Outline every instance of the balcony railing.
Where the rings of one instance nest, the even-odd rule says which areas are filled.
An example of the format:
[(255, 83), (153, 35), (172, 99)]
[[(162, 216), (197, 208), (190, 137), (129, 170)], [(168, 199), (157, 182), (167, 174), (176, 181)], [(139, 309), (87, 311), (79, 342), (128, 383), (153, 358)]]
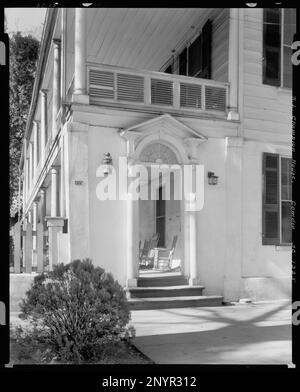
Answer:
[(139, 106), (156, 107), (160, 107), (187, 111), (213, 113), (217, 115), (225, 115), (227, 110), (228, 94), (228, 83), (217, 82), (212, 80), (175, 75), (149, 71), (143, 71), (126, 68), (93, 63), (87, 63), (88, 92), (90, 103), (95, 105), (104, 103), (127, 104), (133, 104)]

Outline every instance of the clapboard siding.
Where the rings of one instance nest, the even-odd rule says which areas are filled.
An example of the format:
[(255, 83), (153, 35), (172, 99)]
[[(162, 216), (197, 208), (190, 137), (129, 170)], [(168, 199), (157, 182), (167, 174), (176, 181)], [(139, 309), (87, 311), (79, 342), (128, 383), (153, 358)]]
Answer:
[(245, 137), (261, 139), (266, 141), (266, 135), (272, 134), (278, 139), (282, 136), (282, 140), (288, 141), (291, 134), (292, 126), (292, 93), (288, 90), (262, 84), (263, 50), (263, 44), (262, 40), (263, 34), (263, 9), (244, 9), (244, 41), (243, 48), (244, 58), (243, 91), (244, 95), (243, 100), (244, 133)]

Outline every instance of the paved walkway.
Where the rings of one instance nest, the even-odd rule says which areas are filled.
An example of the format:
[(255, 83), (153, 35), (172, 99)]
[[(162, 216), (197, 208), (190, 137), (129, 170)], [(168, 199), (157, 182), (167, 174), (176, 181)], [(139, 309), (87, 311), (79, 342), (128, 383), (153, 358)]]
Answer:
[(278, 301), (274, 302), (261, 302), (219, 307), (207, 307), (136, 311), (132, 311), (132, 323), (136, 330), (136, 337), (134, 342), (138, 349), (158, 364), (286, 364), (291, 362), (291, 304), (286, 301)]

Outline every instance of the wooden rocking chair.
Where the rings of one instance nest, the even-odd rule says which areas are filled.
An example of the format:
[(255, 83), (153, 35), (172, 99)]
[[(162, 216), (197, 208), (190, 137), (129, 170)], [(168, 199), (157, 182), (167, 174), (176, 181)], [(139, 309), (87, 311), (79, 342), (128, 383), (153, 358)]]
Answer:
[(154, 250), (157, 246), (159, 239), (159, 233), (155, 233), (150, 240), (146, 240), (145, 239), (143, 248), (140, 249), (140, 266), (147, 266), (152, 262), (154, 262)]
[(171, 264), (175, 249), (177, 241), (177, 236), (176, 234), (173, 238), (172, 245), (170, 249), (162, 248), (156, 248), (155, 250), (154, 261), (154, 265), (156, 269), (163, 270), (170, 270), (171, 268)]

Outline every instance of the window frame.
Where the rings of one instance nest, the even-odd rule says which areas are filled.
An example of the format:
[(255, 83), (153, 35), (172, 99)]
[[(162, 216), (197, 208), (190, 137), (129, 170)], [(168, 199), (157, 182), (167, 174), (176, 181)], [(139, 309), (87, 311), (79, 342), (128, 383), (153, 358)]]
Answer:
[[(274, 80), (271, 80), (265, 76), (266, 68), (266, 58), (265, 51), (266, 47), (264, 34), (265, 16), (264, 18), (265, 7), (263, 10), (263, 18), (262, 16), (263, 23), (263, 27), (262, 31), (263, 37), (263, 61), (262, 80), (263, 84), (275, 87), (282, 89), (290, 90), (293, 88), (284, 85), (284, 48), (289, 46), (284, 44), (284, 30), (285, 22), (284, 24), (285, 12), (285, 8), (279, 8), (280, 15), (279, 16), (280, 30), (279, 35), (280, 33), (280, 44), (279, 53), (280, 57), (279, 62), (279, 83), (274, 83)], [(293, 73), (293, 68), (292, 71)]]
[[(172, 70), (174, 74), (191, 77), (197, 78), (198, 77), (207, 79), (211, 81), (212, 51), (211, 47), (212, 43), (212, 32), (213, 34), (212, 25), (212, 21), (209, 17), (200, 29), (199, 29), (197, 34), (192, 37), (179, 52), (175, 55), (173, 61), (172, 59), (173, 64), (173, 68)], [(201, 64), (200, 69), (193, 74), (189, 74), (190, 70), (189, 71), (190, 55), (190, 48), (194, 43), (197, 39), (201, 39), (200, 52)], [(208, 77), (199, 76), (204, 72), (203, 65), (203, 60), (202, 55), (204, 45), (203, 41), (203, 37), (205, 37), (206, 27), (209, 25), (210, 30), (209, 43), (209, 63), (207, 66), (207, 71)], [(184, 52), (186, 52), (185, 57), (185, 73), (180, 73), (181, 68), (180, 63), (180, 56), (182, 56)], [(168, 64), (165, 68), (163, 72), (165, 72), (169, 67), (170, 63), (168, 60)]]
[(282, 196), (282, 176), (281, 178), (282, 172), (282, 159), (287, 159), (291, 161), (292, 163), (292, 159), (290, 156), (277, 154), (279, 155), (279, 244), (277, 245), (284, 246), (288, 246), (292, 245), (292, 242), (283, 242), (282, 237), (283, 228), (282, 223), (282, 202), (288, 202), (292, 204), (293, 200), (284, 199), (283, 201)]
[[(262, 159), (263, 170), (262, 183), (262, 245), (283, 246), (291, 246), (293, 242), (283, 242), (282, 235), (283, 231), (282, 220), (282, 203), (285, 202), (293, 203), (292, 197), (291, 195), (291, 199), (282, 199), (282, 159), (286, 159), (290, 160), (292, 165), (292, 157), (288, 155), (276, 153), (264, 152)], [(266, 229), (265, 227), (266, 223), (266, 219), (265, 217), (266, 211), (272, 211), (272, 204), (266, 203), (266, 197), (267, 193), (266, 184), (266, 170), (277, 171), (277, 203), (273, 205), (277, 205), (276, 209), (273, 211), (277, 211), (277, 237), (266, 236)], [(277, 169), (267, 168), (266, 165), (266, 160), (268, 156), (276, 157), (277, 161)], [(290, 180), (292, 186), (292, 174)]]

